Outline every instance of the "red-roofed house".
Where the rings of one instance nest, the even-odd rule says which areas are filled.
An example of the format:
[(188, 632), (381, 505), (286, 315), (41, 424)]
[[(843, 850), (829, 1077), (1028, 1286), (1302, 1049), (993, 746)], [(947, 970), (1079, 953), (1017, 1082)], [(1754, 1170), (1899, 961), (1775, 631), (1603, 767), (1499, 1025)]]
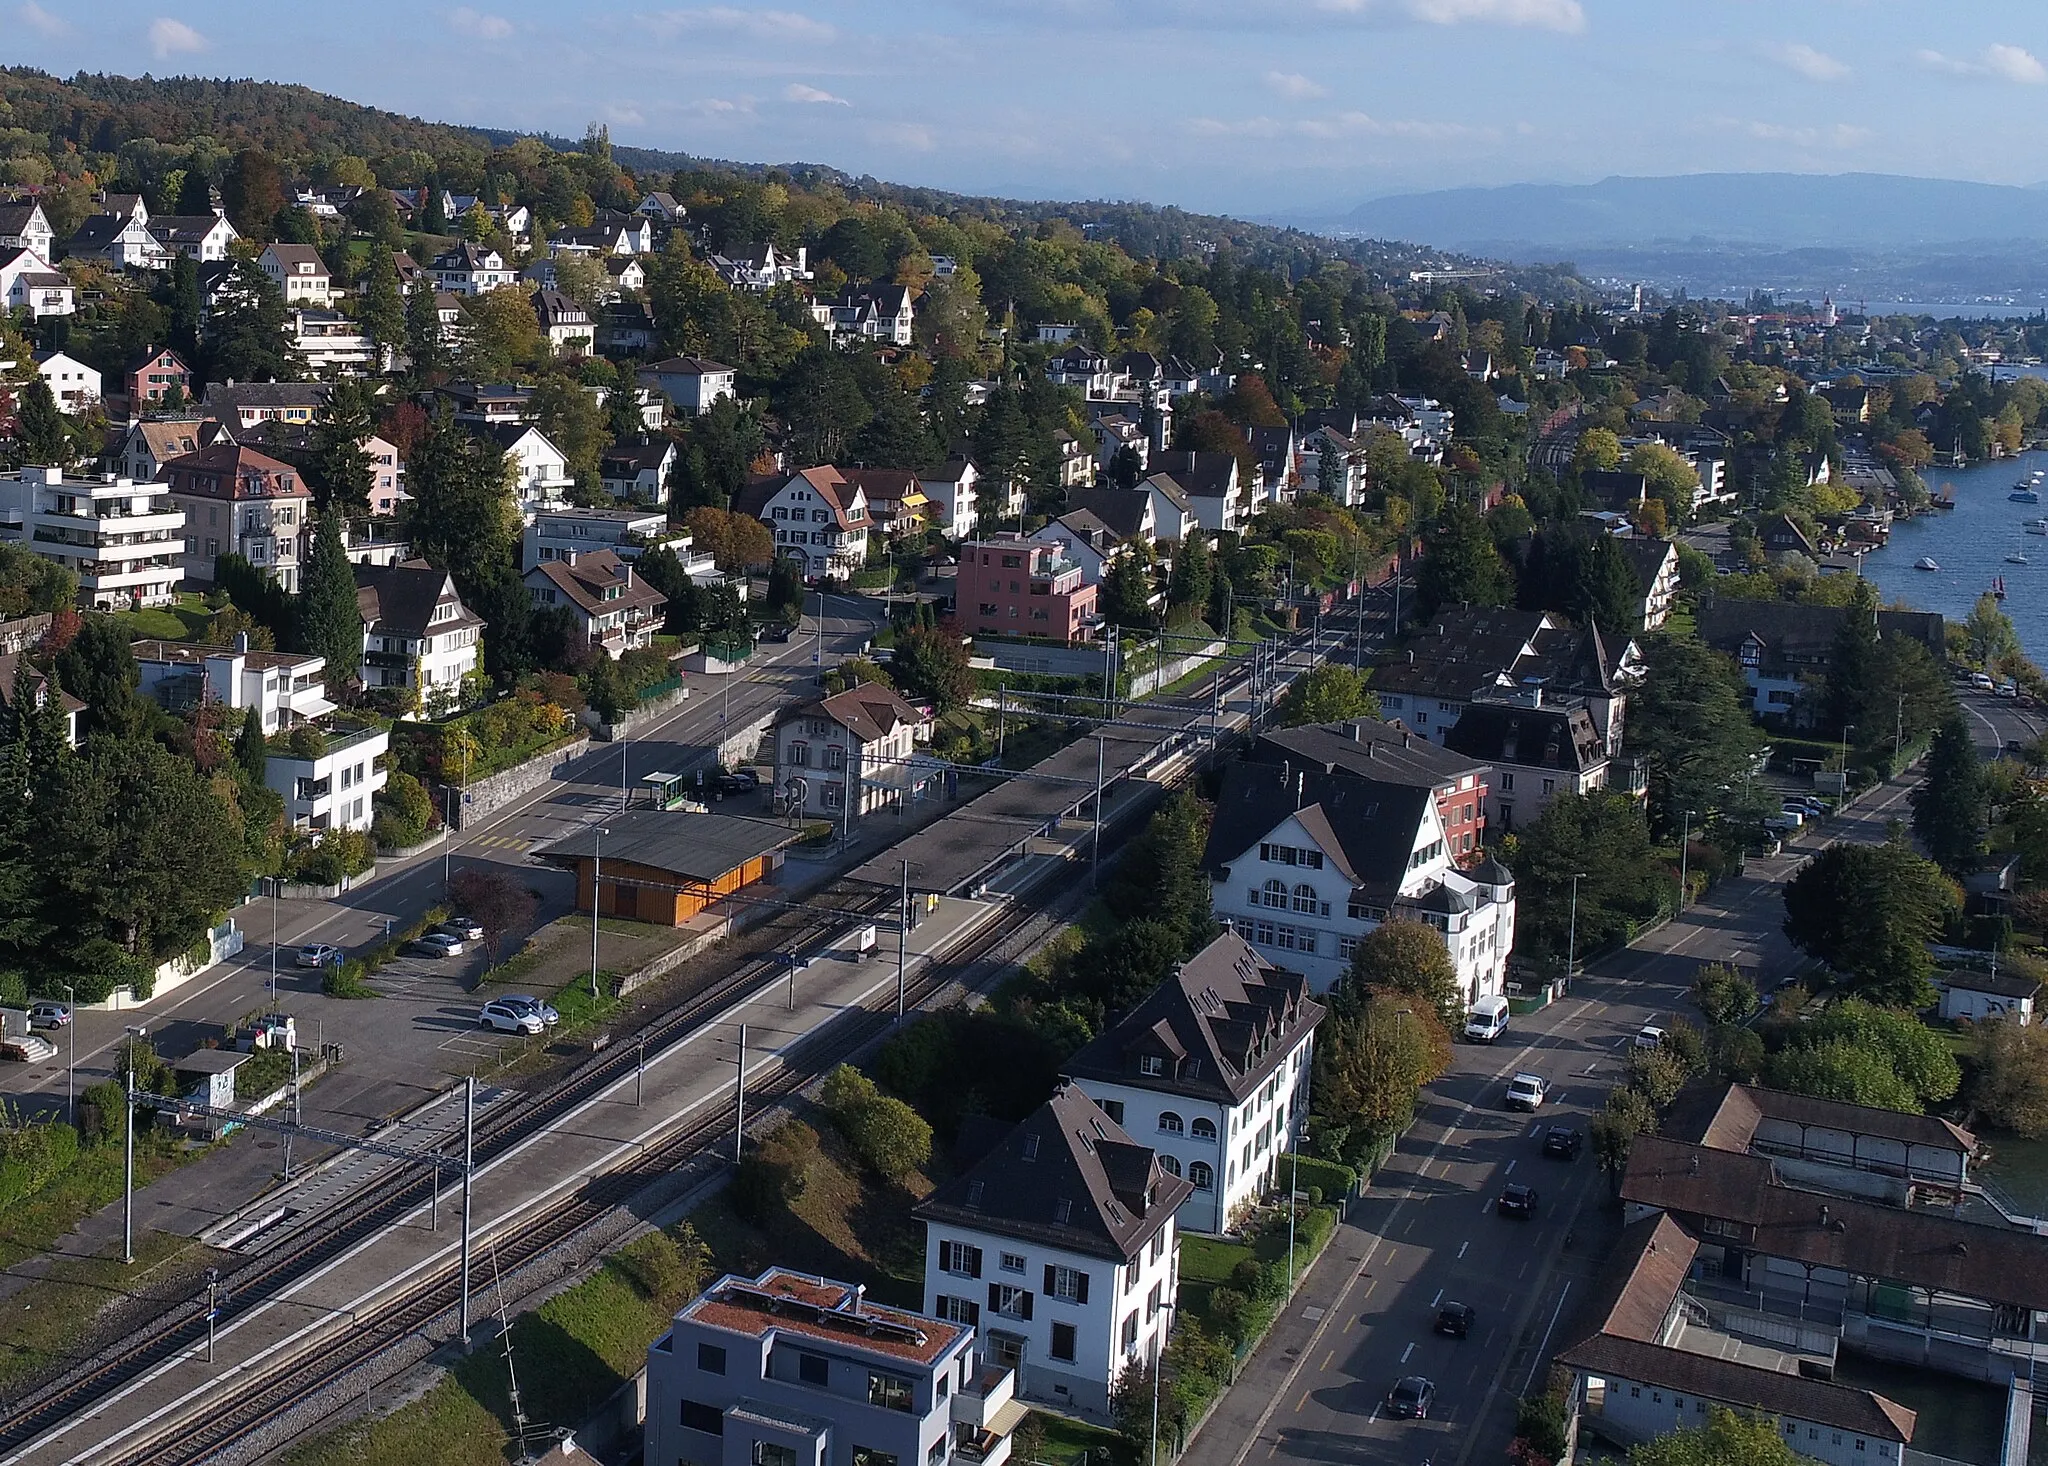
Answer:
[(268, 573), (288, 592), (298, 591), (301, 536), (309, 518), (312, 497), (298, 469), (250, 448), (223, 441), (164, 462), (161, 470), (174, 506), (186, 513), (184, 570), (188, 580), (211, 583), (217, 558), (228, 553), (241, 555), (260, 571)]

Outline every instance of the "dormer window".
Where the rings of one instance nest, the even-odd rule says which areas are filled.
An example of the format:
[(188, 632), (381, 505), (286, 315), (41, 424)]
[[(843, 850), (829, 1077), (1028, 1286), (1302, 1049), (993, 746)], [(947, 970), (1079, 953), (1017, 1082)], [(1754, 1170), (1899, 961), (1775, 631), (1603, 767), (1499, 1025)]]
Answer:
[(1021, 1151), (1022, 1159), (1028, 1162), (1036, 1160), (1039, 1151), (1040, 1137), (1035, 1134), (1029, 1134), (1023, 1138)]
[(1146, 1055), (1139, 1058), (1139, 1070), (1142, 1075), (1149, 1077), (1158, 1077), (1164, 1074), (1164, 1058), (1156, 1055)]
[(967, 1190), (965, 1205), (970, 1208), (979, 1208), (982, 1202), (985, 1182), (976, 1180), (969, 1183)]
[(1073, 1204), (1070, 1199), (1062, 1198), (1056, 1201), (1055, 1210), (1055, 1221), (1062, 1224), (1071, 1223)]

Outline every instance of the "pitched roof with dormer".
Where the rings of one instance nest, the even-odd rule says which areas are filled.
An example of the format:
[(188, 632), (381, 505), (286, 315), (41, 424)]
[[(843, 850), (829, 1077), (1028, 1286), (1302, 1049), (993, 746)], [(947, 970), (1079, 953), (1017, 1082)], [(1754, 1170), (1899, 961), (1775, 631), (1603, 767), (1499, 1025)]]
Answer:
[(837, 526), (845, 531), (860, 528), (866, 524), (864, 497), (859, 485), (828, 464), (804, 469), (795, 476), (770, 475), (756, 480), (743, 489), (734, 504), (735, 512), (759, 519), (773, 500), (799, 480), (833, 512)]
[(1534, 707), (1513, 703), (1479, 703), (1468, 705), (1445, 736), (1445, 747), (1489, 763), (1549, 769), (1575, 775), (1586, 775), (1607, 761), (1606, 745), (1585, 707)]
[(223, 440), (172, 458), (160, 464), (160, 475), (173, 493), (223, 501), (243, 501), (285, 498), (310, 499), (311, 495), (298, 469), (251, 448)]
[(537, 577), (550, 584), (590, 618), (636, 607), (654, 611), (666, 605), (668, 598), (632, 571), (632, 567), (607, 548), (539, 563), (524, 577), (531, 586)]
[(862, 743), (878, 742), (903, 725), (917, 726), (928, 721), (924, 714), (892, 689), (879, 683), (860, 683), (839, 693), (785, 709), (777, 719), (777, 727), (800, 718), (826, 718), (847, 729)]
[(1038, 1242), (1045, 1245), (1125, 1263), (1137, 1257), (1193, 1190), (1192, 1183), (1164, 1171), (1154, 1151), (1135, 1142), (1078, 1087), (1063, 1083), (1046, 1103), (1007, 1134), (996, 1147), (956, 1179), (943, 1185), (914, 1210), (922, 1220)]
[(1226, 767), (1202, 861), (1203, 868), (1216, 878), (1290, 818), (1298, 822), (1352, 888), (1392, 899), (1407, 876), (1418, 833), (1433, 808), (1434, 792), (1415, 785), (1386, 783), (1317, 767), (1237, 763)]
[(454, 597), (460, 603), (448, 572), (416, 559), (388, 566), (354, 565), (358, 609), (367, 631), (416, 639), (486, 624), (464, 606), (456, 617), (435, 623), (431, 617), (443, 598)]

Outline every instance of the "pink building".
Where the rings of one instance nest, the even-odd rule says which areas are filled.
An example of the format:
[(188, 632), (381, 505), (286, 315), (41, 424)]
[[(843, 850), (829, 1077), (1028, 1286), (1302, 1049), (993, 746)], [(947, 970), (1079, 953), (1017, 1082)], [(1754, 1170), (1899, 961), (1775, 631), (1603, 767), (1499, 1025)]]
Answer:
[(1097, 586), (1085, 583), (1081, 566), (1065, 558), (1060, 544), (1033, 541), (1011, 533), (965, 543), (961, 549), (956, 587), (956, 622), (967, 632), (1043, 638), (1071, 644), (1092, 639), (1096, 622)]

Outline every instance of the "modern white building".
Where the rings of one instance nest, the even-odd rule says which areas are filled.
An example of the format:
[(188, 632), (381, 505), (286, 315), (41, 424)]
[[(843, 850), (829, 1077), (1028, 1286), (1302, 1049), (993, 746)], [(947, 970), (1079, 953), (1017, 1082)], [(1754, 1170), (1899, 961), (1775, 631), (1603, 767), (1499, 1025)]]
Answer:
[(1299, 1143), (1308, 1111), (1314, 1030), (1327, 1010), (1312, 998), (1306, 977), (1274, 966), (1235, 933), (1226, 932), (1185, 963), (1120, 1022), (1070, 1058), (1064, 1070), (1125, 1133), (1155, 1148), (1161, 1168), (1191, 1183), (1177, 1222), (1183, 1231), (1220, 1235), (1273, 1184), (1287, 1184), (1282, 1157)]
[(1238, 763), (1226, 769), (1203, 862), (1213, 881), (1215, 914), (1266, 956), (1306, 975), (1316, 993), (1329, 992), (1347, 969), (1361, 939), (1390, 918), (1407, 918), (1431, 925), (1442, 935), (1457, 971), (1465, 1005), (1502, 993), (1514, 935), (1515, 897), (1512, 875), (1490, 857), (1462, 869), (1454, 862), (1438, 796), (1424, 784), (1382, 782), (1316, 766)]
[(657, 506), (667, 502), (670, 477), (678, 456), (675, 443), (663, 436), (636, 442), (619, 442), (602, 455), (600, 465), (601, 481), (606, 492), (616, 499)]
[(1145, 1368), (1164, 1345), (1178, 1286), (1176, 1213), (1192, 1190), (1188, 1181), (1165, 1170), (1153, 1149), (1132, 1139), (1077, 1086), (1064, 1083), (1045, 1104), (1001, 1139), (978, 1163), (938, 1189), (915, 1210), (925, 1224), (925, 1311), (980, 1328), (985, 1355), (998, 1365), (1018, 1370), (1018, 1393), (1095, 1420), (1105, 1420), (1115, 1383), (1128, 1368)]
[(736, 500), (735, 511), (761, 520), (773, 536), (776, 556), (799, 560), (807, 580), (849, 574), (865, 565), (871, 521), (863, 488), (830, 466), (817, 466), (785, 479), (770, 478), (749, 486)]
[(35, 251), (25, 248), (0, 248), (0, 301), (6, 308), (26, 310), (33, 319), (70, 315), (75, 312), (75, 292), (70, 280)]
[(695, 357), (677, 357), (663, 360), (641, 369), (636, 377), (641, 386), (657, 389), (667, 396), (678, 412), (694, 415), (707, 410), (720, 399), (735, 396), (736, 369), (721, 363)]
[(948, 538), (957, 541), (967, 539), (975, 533), (978, 522), (976, 489), (981, 473), (971, 460), (955, 459), (919, 473), (920, 486), (928, 501), (930, 522)]
[(332, 829), (369, 830), (373, 820), (373, 795), (388, 783), (388, 773), (379, 764), (389, 748), (389, 730), (379, 725), (357, 731), (326, 734), (323, 750), (311, 758), (272, 749), (266, 757), (265, 783), (283, 798), (285, 818), (294, 830), (319, 832)]
[(518, 500), (523, 516), (529, 518), (542, 511), (561, 507), (575, 483), (563, 451), (536, 427), (519, 422), (489, 424), (480, 435), (493, 439), (501, 447), (512, 472), (513, 491)]
[(883, 809), (902, 809), (936, 777), (915, 765), (916, 746), (930, 740), (930, 719), (890, 688), (874, 683), (863, 683), (839, 693), (784, 710), (774, 724), (777, 803), (791, 813), (841, 822), (850, 812), (855, 819)]
[(521, 573), (552, 559), (604, 549), (612, 550), (621, 560), (632, 561), (653, 550), (665, 548), (676, 556), (692, 579), (707, 584), (723, 578), (711, 556), (694, 552), (692, 535), (672, 527), (661, 510), (598, 509), (569, 506), (539, 512), (525, 529), (522, 541)]
[[(145, 640), (134, 643), (132, 650), (140, 674), (139, 691), (173, 711), (183, 711), (207, 700), (238, 712), (255, 707), (266, 736), (333, 712), (336, 705), (325, 696), (324, 657), (251, 649), (246, 634), (238, 634), (235, 645), (224, 648), (192, 643)], [(230, 720), (228, 733), (238, 732), (240, 724)]]
[(754, 1279), (726, 1275), (675, 1314), (671, 1328), (647, 1350), (644, 1462), (661, 1466), (1002, 1466), (1011, 1456), (1010, 1436), (1027, 1411), (1014, 1400), (1015, 1370), (985, 1361), (972, 1326), (872, 1303), (863, 1287), (772, 1267)]
[(81, 605), (89, 609), (115, 610), (168, 603), (174, 596), (184, 577), (185, 514), (172, 503), (167, 485), (108, 474), (91, 477), (66, 477), (59, 468), (28, 466), (0, 477), (0, 541), (13, 542), (75, 571), (79, 575)]

